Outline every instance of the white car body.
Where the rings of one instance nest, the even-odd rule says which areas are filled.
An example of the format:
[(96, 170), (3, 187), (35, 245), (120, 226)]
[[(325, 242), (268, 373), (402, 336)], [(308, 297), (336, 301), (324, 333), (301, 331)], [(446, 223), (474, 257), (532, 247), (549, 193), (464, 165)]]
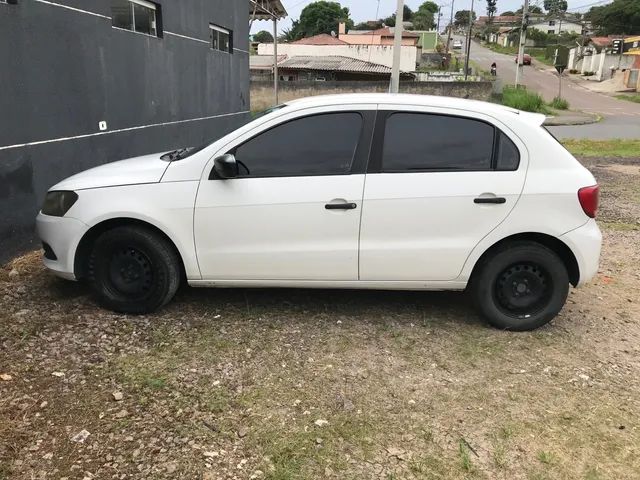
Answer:
[[(45, 265), (56, 274), (67, 279), (77, 279), (79, 246), (89, 231), (105, 223), (129, 219), (145, 223), (164, 233), (178, 250), (189, 285), (223, 287), (311, 287), (428, 290), (464, 290), (481, 255), (502, 240), (520, 235), (537, 234), (559, 240), (573, 253), (578, 271), (571, 282), (577, 285), (589, 281), (597, 272), (602, 237), (594, 219), (585, 214), (576, 195), (579, 189), (596, 183), (592, 175), (541, 127), (544, 117), (482, 102), (443, 97), (377, 94), (357, 94), (301, 99), (253, 121), (185, 159), (171, 162), (160, 159), (159, 153), (97, 167), (59, 182), (50, 191), (68, 190), (77, 192), (79, 199), (62, 218), (38, 214), (37, 229), (40, 237), (55, 253), (56, 260), (44, 258)], [(356, 111), (376, 113), (381, 110), (436, 113), (481, 120), (498, 128), (517, 146), (521, 161), (516, 171), (381, 173), (209, 180), (214, 159), (256, 135), (287, 120), (323, 112)], [(352, 210), (327, 210), (323, 207), (330, 202), (352, 202), (358, 206)], [(504, 196), (504, 204), (474, 204), (474, 198)]]

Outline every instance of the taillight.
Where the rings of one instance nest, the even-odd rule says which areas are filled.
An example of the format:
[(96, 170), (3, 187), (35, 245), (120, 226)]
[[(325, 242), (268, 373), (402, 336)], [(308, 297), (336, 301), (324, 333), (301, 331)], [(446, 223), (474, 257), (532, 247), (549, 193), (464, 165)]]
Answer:
[(584, 187), (578, 190), (578, 196), (580, 204), (582, 208), (586, 215), (592, 218), (595, 218), (597, 211), (599, 200), (599, 185), (593, 185), (595, 186)]

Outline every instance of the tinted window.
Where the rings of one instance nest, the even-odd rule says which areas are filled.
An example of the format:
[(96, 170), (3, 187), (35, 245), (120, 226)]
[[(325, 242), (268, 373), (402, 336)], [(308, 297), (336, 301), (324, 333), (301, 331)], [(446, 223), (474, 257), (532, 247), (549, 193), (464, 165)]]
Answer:
[(490, 125), (480, 121), (465, 118), (430, 114), (410, 113), (395, 113), (388, 118), (386, 123), (383, 153), (382, 170), (387, 172), (431, 170), (491, 170), (494, 136), (494, 128)]
[(517, 170), (519, 165), (520, 157), (519, 152), (516, 146), (506, 135), (499, 131), (497, 149), (497, 164), (496, 166), (497, 170)]
[(294, 120), (273, 128), (255, 137), (237, 148), (235, 152), (236, 159), (240, 162), (240, 174), (246, 176), (287, 176), (345, 174), (350, 170), (361, 131), (363, 119), (359, 113), (341, 113), (317, 115)]

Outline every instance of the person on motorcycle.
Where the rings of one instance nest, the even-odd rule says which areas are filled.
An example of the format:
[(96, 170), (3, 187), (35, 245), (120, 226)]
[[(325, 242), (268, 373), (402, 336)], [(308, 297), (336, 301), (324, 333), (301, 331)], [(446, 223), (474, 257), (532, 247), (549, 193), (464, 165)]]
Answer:
[(497, 74), (497, 66), (495, 62), (494, 61), (491, 65), (491, 74), (492, 76), (496, 76)]

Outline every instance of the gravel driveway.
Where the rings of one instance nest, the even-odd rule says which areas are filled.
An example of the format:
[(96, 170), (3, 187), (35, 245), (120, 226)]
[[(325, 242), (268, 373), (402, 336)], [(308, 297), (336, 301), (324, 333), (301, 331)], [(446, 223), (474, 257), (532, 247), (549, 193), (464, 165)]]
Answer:
[(529, 334), (493, 331), (479, 319), (463, 294), (446, 293), (284, 290), (183, 290), (169, 307), (153, 316), (128, 317), (97, 309), (84, 286), (55, 279), (43, 270), (37, 252), (16, 259), (0, 272), (0, 479), (142, 479), (157, 478), (224, 479), (399, 478), (572, 479), (637, 478), (640, 464), (640, 160), (585, 160), (603, 186), (601, 223), (605, 239), (601, 270), (592, 285), (571, 292), (566, 308), (552, 324)]

